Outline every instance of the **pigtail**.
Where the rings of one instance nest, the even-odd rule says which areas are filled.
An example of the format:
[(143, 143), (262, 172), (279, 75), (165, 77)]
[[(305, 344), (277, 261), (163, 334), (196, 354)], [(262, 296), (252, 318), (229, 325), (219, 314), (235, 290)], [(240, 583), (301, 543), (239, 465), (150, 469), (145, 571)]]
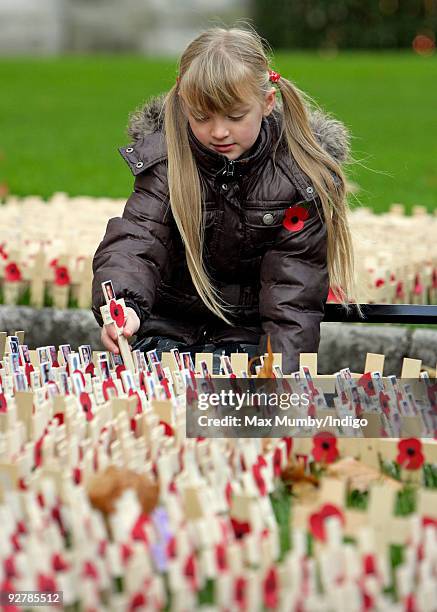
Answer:
[(345, 307), (355, 300), (356, 294), (353, 247), (348, 221), (349, 208), (346, 197), (345, 177), (340, 165), (327, 153), (320, 146), (310, 127), (309, 114), (309, 104), (307, 96), (285, 78), (281, 77), (277, 84), (282, 97), (283, 115), (282, 131), (289, 150), (302, 171), (310, 178), (320, 198), (323, 210), (327, 230), (328, 252), (328, 269), (332, 291)]
[(194, 285), (204, 304), (216, 315), (227, 323), (231, 324), (225, 314), (226, 307), (214, 287), (205, 269), (202, 255), (203, 251), (204, 233), (202, 195), (201, 183), (197, 167), (189, 143), (185, 117), (182, 110), (176, 85), (167, 94), (164, 101), (164, 130), (166, 138), (168, 154), (168, 177), (170, 204), (172, 212), (186, 250), (187, 265)]

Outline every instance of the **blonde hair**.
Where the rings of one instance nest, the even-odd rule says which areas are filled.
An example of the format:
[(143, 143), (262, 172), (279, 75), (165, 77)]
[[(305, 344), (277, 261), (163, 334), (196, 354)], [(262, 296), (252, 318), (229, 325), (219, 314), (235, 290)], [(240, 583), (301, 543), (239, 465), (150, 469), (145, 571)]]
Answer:
[[(186, 117), (183, 110), (183, 103), (199, 112), (226, 112), (235, 104), (244, 103), (251, 99), (263, 104), (267, 93), (271, 90), (272, 84), (269, 80), (269, 60), (261, 38), (255, 31), (237, 28), (212, 27), (193, 40), (182, 54), (179, 65), (179, 79), (164, 98), (164, 129), (168, 154), (168, 183), (171, 209), (185, 247), (188, 267), (195, 287), (206, 306), (221, 319), (230, 323), (226, 315), (229, 311), (210, 280), (202, 258), (204, 230), (203, 224), (202, 183), (189, 143)], [(320, 147), (310, 127), (309, 120), (308, 97), (283, 76), (276, 82), (282, 98), (283, 118), (279, 142), (284, 140), (293, 158), (315, 187), (321, 202), (327, 229), (327, 261), (331, 288), (345, 305), (355, 294), (352, 241), (347, 220), (348, 205), (346, 200), (345, 179), (340, 165)], [(333, 173), (338, 178), (334, 182)]]

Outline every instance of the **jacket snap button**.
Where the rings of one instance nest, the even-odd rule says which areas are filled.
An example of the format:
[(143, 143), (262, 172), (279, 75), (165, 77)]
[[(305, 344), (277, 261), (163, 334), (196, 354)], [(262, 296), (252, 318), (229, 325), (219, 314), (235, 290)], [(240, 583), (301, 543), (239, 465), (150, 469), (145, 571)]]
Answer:
[(227, 190), (228, 188), (228, 186), (225, 182), (223, 185), (222, 183), (222, 188), (223, 190)]
[(138, 168), (142, 168), (144, 164), (141, 160), (140, 162), (136, 163), (136, 167)]
[(309, 194), (312, 194), (314, 191), (313, 187), (310, 186), (306, 188), (306, 192)]
[(127, 149), (126, 147), (126, 153), (129, 153), (133, 152), (133, 148), (132, 147), (128, 147)]
[(263, 223), (266, 225), (271, 225), (274, 221), (274, 219), (273, 214), (269, 213), (266, 213), (263, 217)]

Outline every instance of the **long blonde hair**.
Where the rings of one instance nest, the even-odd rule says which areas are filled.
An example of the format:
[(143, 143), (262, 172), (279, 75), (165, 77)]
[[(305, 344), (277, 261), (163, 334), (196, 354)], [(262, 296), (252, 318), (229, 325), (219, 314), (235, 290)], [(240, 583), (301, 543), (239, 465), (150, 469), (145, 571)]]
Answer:
[[(187, 126), (188, 122), (183, 109), (183, 104), (200, 112), (226, 112), (235, 104), (255, 100), (262, 104), (272, 85), (269, 79), (269, 59), (261, 38), (255, 31), (237, 28), (212, 27), (201, 34), (189, 44), (180, 59), (178, 80), (164, 98), (164, 129), (168, 154), (168, 183), (171, 209), (185, 247), (188, 267), (196, 290), (207, 307), (219, 317), (228, 323), (227, 308), (208, 276), (202, 257), (204, 230), (203, 224), (202, 183), (189, 143)], [(339, 299), (345, 304), (354, 297), (355, 290), (352, 242), (347, 220), (348, 205), (346, 200), (345, 179), (340, 165), (322, 149), (310, 128), (308, 97), (282, 75), (277, 85), (282, 98), (283, 117), (280, 141), (284, 139), (293, 158), (315, 187), (321, 202), (327, 229), (327, 258), (330, 284)], [(338, 178), (335, 183), (333, 173)]]

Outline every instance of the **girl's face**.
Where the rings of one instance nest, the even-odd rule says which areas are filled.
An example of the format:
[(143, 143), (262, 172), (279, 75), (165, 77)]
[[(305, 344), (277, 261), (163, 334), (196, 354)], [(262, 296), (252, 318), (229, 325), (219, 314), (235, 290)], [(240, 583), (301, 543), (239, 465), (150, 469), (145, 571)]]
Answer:
[(196, 138), (205, 146), (211, 150), (224, 155), (230, 160), (235, 160), (252, 147), (258, 136), (263, 116), (269, 116), (275, 105), (275, 87), (266, 94), (263, 106), (257, 101), (251, 101), (234, 107), (227, 114), (219, 113), (213, 113), (203, 116), (199, 115), (184, 106), (184, 112), (188, 119), (191, 128)]

